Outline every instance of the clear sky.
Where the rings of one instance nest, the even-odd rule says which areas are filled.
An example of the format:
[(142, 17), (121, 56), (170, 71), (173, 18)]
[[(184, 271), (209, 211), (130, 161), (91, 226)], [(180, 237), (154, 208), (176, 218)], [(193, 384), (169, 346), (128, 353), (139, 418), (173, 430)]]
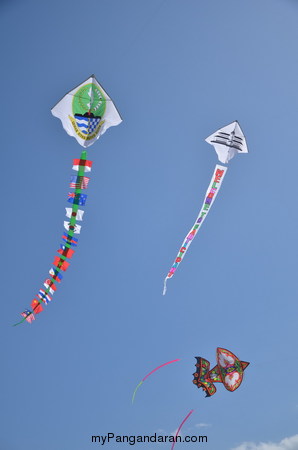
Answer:
[[(100, 444), (91, 443), (91, 435), (131, 435), (172, 434), (191, 408), (195, 410), (183, 428), (183, 435), (208, 435), (208, 444), (177, 444), (175, 450), (197, 448), (209, 450), (298, 450), (297, 327), (298, 234), (297, 181), (298, 153), (297, 133), (298, 115), (298, 2), (294, 0), (90, 0), (86, 2), (75, 0), (1, 0), (0, 5), (1, 64), (1, 133), (3, 186), (2, 249), (1, 404), (0, 450), (86, 450), (98, 448)], [(112, 98), (123, 118), (123, 124), (109, 129), (87, 153), (93, 164), (79, 246), (51, 303), (34, 323), (12, 327), (41, 287), (61, 242), (72, 159), (80, 156), (81, 148), (62, 128), (60, 121), (50, 115), (50, 109), (63, 95), (93, 73)], [(217, 129), (237, 119), (245, 133), (250, 153), (234, 157), (212, 209), (163, 298), (163, 280), (183, 239), (196, 218), (217, 160), (214, 149), (203, 140)], [(192, 384), (195, 356), (203, 356), (215, 364), (215, 351), (217, 346), (228, 348), (243, 360), (250, 361), (241, 387), (232, 394), (220, 384), (216, 396), (208, 398)], [(130, 400), (135, 386), (153, 368), (176, 357), (182, 360), (163, 369), (148, 378), (138, 391), (133, 407)], [(137, 444), (137, 449), (170, 448), (169, 444)], [(103, 445), (106, 449), (131, 448), (128, 443)]]

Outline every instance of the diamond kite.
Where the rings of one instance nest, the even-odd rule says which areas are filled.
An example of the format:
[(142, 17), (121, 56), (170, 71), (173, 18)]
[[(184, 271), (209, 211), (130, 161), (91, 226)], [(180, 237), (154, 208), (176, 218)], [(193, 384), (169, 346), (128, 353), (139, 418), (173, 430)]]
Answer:
[[(194, 224), (184, 239), (176, 257), (164, 281), (163, 295), (165, 295), (167, 290), (167, 280), (172, 278), (177, 269), (184, 257), (195, 236), (199, 230), (216, 198), (218, 192), (221, 187), (224, 177), (227, 171), (227, 167), (219, 165), (216, 165), (212, 178), (205, 195), (203, 204)], [(236, 121), (232, 123), (214, 133), (205, 140), (214, 146), (219, 158), (222, 163), (226, 163), (235, 156), (235, 154), (240, 152), (247, 153), (248, 151), (246, 141), (241, 129), (239, 123)]]
[[(52, 114), (60, 119), (65, 130), (69, 135), (75, 137), (78, 143), (85, 148), (91, 146), (109, 127), (119, 125), (123, 121), (113, 102), (98, 82), (93, 74), (88, 79), (65, 95), (51, 110)], [(73, 169), (78, 173), (70, 178), (70, 188), (75, 190), (68, 193), (68, 202), (72, 203), (72, 208), (66, 208), (66, 215), (70, 220), (64, 222), (64, 228), (68, 231), (61, 236), (64, 242), (58, 251), (59, 256), (55, 256), (53, 266), (49, 272), (51, 278), (47, 279), (44, 285), (46, 289), (40, 289), (37, 296), (39, 300), (34, 299), (31, 304), (32, 310), (27, 309), (21, 313), (23, 319), (15, 325), (18, 325), (26, 320), (29, 323), (36, 319), (34, 314), (40, 313), (43, 309), (41, 303), (48, 304), (52, 299), (49, 294), (53, 295), (57, 288), (55, 282), (60, 282), (62, 278), (61, 271), (65, 271), (69, 268), (69, 263), (66, 259), (70, 259), (74, 254), (74, 250), (70, 247), (77, 246), (78, 240), (72, 235), (79, 234), (81, 230), (81, 225), (77, 225), (77, 221), (82, 221), (84, 212), (78, 206), (85, 206), (87, 195), (81, 192), (89, 187), (89, 177), (85, 177), (85, 172), (91, 172), (92, 162), (87, 159), (87, 151), (83, 150), (79, 159), (73, 159)]]
[(235, 121), (230, 124), (218, 130), (205, 139), (206, 142), (214, 146), (216, 152), (218, 156), (219, 161), (225, 164), (229, 162), (237, 153), (248, 153), (248, 149), (245, 137), (239, 124), (238, 121)]
[(91, 75), (87, 80), (80, 85), (69, 92), (53, 107), (51, 111), (53, 115), (61, 120), (63, 127), (68, 134), (76, 139), (80, 145), (86, 148), (93, 144), (109, 127), (119, 125), (122, 121), (121, 117), (116, 108), (112, 100), (104, 90), (95, 77), (95, 75)]

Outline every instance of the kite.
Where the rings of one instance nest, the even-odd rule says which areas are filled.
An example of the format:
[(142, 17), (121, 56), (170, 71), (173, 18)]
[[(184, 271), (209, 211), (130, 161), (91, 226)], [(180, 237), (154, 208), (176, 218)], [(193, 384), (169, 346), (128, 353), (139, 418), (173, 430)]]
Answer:
[[(104, 90), (95, 77), (91, 75), (87, 80), (67, 93), (51, 110), (52, 114), (61, 120), (63, 127), (68, 134), (76, 139), (79, 144), (85, 149), (91, 145), (110, 127), (121, 123), (122, 119), (112, 100)], [(87, 195), (82, 192), (88, 188), (90, 178), (84, 175), (91, 172), (92, 161), (88, 160), (87, 151), (83, 149), (80, 158), (73, 160), (73, 169), (77, 174), (71, 176), (69, 188), (74, 190), (69, 192), (67, 200), (73, 207), (66, 208), (66, 217), (70, 220), (64, 221), (64, 229), (66, 230), (62, 236), (63, 243), (57, 251), (59, 255), (54, 257), (53, 266), (49, 271), (50, 277), (45, 280), (44, 285), (45, 289), (40, 289), (31, 303), (31, 309), (26, 309), (20, 314), (23, 318), (17, 325), (25, 321), (32, 323), (35, 319), (35, 314), (39, 314), (43, 310), (43, 306), (52, 301), (52, 296), (57, 288), (56, 283), (60, 283), (63, 277), (61, 273), (67, 270), (70, 264), (67, 260), (74, 255), (78, 240), (74, 235), (80, 234), (82, 228), (76, 221), (83, 221), (84, 211), (78, 208), (86, 205)]]
[(239, 124), (236, 120), (230, 124), (220, 129), (205, 139), (206, 142), (214, 146), (216, 152), (218, 156), (219, 161), (225, 164), (229, 162), (237, 153), (248, 153), (248, 150), (245, 137)]
[[(217, 364), (214, 368), (210, 370), (210, 365), (209, 361), (201, 357), (196, 357), (197, 362), (196, 365), (196, 372), (192, 374), (194, 377), (193, 382), (198, 388), (202, 388), (206, 393), (206, 397), (210, 397), (215, 394), (216, 390), (214, 383), (222, 383), (226, 389), (232, 392), (236, 390), (243, 381), (244, 371), (250, 363), (248, 362), (242, 361), (230, 351), (226, 349), (218, 347), (216, 351)], [(147, 378), (153, 373), (162, 367), (177, 361), (181, 359), (175, 359), (177, 360), (170, 361), (159, 366), (146, 375), (133, 392), (132, 403), (134, 402), (135, 395), (137, 390), (145, 380)], [(171, 450), (173, 450), (181, 429), (184, 424), (195, 410), (193, 408), (183, 420), (179, 426), (176, 432)]]
[[(163, 295), (166, 295), (167, 285), (167, 280), (172, 278), (177, 269), (184, 257), (195, 236), (200, 228), (213, 204), (224, 179), (227, 170), (227, 166), (216, 165), (212, 178), (205, 195), (203, 204), (194, 224), (186, 236), (170, 269), (164, 281)], [(227, 163), (238, 153), (248, 153), (248, 150), (245, 137), (238, 122), (236, 121), (220, 129), (205, 139), (207, 142), (214, 146), (215, 150), (217, 153), (219, 161), (223, 163)]]
[(132, 403), (134, 402), (135, 396), (138, 389), (148, 377), (161, 368), (167, 365), (171, 364), (175, 362), (180, 361), (180, 359), (176, 359), (162, 364), (154, 369), (145, 376), (137, 386), (134, 391), (133, 394), (132, 399)]
[(216, 352), (217, 364), (214, 368), (210, 370), (210, 365), (209, 361), (201, 357), (196, 357), (197, 362), (196, 365), (197, 371), (193, 373), (194, 377), (193, 382), (198, 388), (202, 388), (206, 393), (206, 397), (210, 397), (216, 393), (216, 388), (214, 383), (218, 382), (223, 384), (226, 389), (232, 392), (236, 390), (241, 384), (243, 379), (244, 371), (250, 363), (248, 362), (242, 361), (230, 351), (223, 348), (218, 347)]
[[(220, 382), (224, 385), (226, 389), (233, 392), (239, 387), (243, 379), (244, 371), (250, 363), (248, 362), (242, 361), (230, 351), (226, 349), (218, 347), (216, 351), (217, 364), (214, 368), (210, 370), (210, 362), (202, 357), (195, 357), (197, 361), (196, 366), (196, 372), (192, 374), (194, 377), (193, 382), (198, 388), (202, 388), (206, 393), (206, 397), (209, 397), (215, 394), (216, 390), (214, 383)], [(176, 360), (169, 361), (155, 368), (144, 377), (134, 390), (132, 398), (132, 402), (133, 404), (136, 393), (138, 389), (148, 377), (161, 368), (165, 366), (181, 360), (182, 359), (174, 359)]]

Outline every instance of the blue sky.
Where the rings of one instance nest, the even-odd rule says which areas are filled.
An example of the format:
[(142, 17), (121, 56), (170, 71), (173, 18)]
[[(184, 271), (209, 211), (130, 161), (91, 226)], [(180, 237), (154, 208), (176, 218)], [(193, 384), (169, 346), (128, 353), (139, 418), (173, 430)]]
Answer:
[[(171, 434), (191, 409), (196, 409), (183, 428), (183, 434), (208, 436), (208, 442), (199, 445), (209, 450), (297, 450), (298, 390), (294, 379), (298, 369), (297, 346), (297, 296), (298, 240), (297, 180), (298, 59), (295, 47), (298, 40), (298, 3), (293, 0), (208, 0), (159, 0), (61, 1), (14, 0), (0, 2), (1, 74), (2, 173), (5, 190), (2, 224), (2, 305), (1, 350), (3, 366), (1, 373), (1, 450), (88, 450), (99, 446), (91, 442), (91, 436), (111, 432), (121, 435)], [(64, 132), (59, 121), (50, 115), (50, 109), (63, 95), (93, 73), (113, 99), (124, 120), (120, 126), (109, 129), (87, 153), (93, 164), (79, 245), (69, 268), (51, 303), (32, 325), (12, 327), (41, 287), (61, 241), (72, 159), (79, 157), (82, 148)], [(233, 158), (213, 208), (163, 297), (163, 280), (183, 239), (198, 214), (217, 159), (214, 149), (203, 140), (213, 131), (237, 119), (245, 133), (250, 153)], [(245, 372), (244, 383), (232, 394), (219, 385), (217, 395), (208, 399), (192, 384), (195, 356), (202, 356), (214, 363), (216, 346), (227, 348), (251, 364)], [(143, 384), (132, 407), (131, 398), (135, 386), (152, 368), (177, 357), (182, 361), (162, 369)], [(181, 444), (174, 449), (192, 449), (196, 444)], [(109, 444), (106, 448), (126, 448), (129, 444)], [(138, 448), (159, 448), (138, 443)]]

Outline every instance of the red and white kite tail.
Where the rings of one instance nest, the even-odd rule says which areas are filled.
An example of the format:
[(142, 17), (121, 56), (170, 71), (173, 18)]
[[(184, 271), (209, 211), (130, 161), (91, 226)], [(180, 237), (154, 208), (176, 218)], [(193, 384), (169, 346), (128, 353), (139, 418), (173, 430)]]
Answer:
[(167, 280), (172, 278), (178, 267), (182, 261), (197, 232), (200, 228), (206, 217), (215, 199), (220, 188), (226, 172), (228, 167), (216, 165), (211, 181), (207, 190), (205, 196), (204, 202), (194, 224), (184, 239), (170, 270), (169, 271), (164, 281), (163, 295), (165, 295), (167, 290)]

